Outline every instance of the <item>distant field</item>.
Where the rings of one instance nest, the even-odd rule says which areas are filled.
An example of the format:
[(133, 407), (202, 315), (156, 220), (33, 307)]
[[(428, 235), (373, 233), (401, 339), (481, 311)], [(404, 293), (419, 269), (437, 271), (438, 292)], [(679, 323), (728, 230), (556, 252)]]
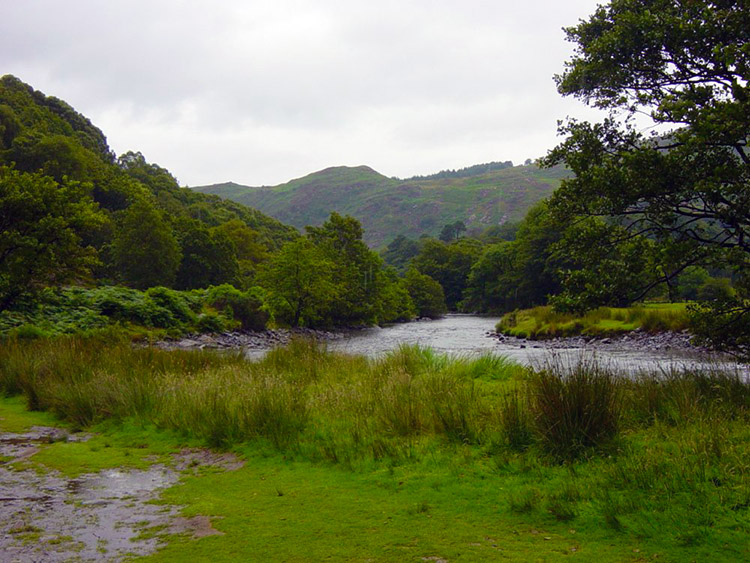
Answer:
[(192, 187), (196, 191), (218, 195), (257, 209), (293, 226), (319, 225), (334, 211), (353, 216), (363, 223), (366, 242), (373, 247), (383, 246), (401, 234), (415, 239), (425, 233), (436, 237), (445, 224), (461, 220), (471, 229), (479, 230), (508, 221), (520, 221), (532, 205), (551, 194), (566, 174), (563, 169), (543, 169), (530, 165), (511, 167), (462, 178), (424, 178), (401, 180), (386, 177), (366, 166), (330, 168), (274, 187), (252, 187), (231, 183)]

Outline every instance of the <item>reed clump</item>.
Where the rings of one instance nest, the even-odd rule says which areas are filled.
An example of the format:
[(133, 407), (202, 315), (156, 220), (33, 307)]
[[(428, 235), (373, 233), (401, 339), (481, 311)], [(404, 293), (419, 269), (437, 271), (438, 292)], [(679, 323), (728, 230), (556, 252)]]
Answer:
[(566, 366), (560, 359), (553, 359), (531, 376), (529, 383), (529, 392), (535, 429), (541, 445), (550, 453), (560, 458), (571, 459), (578, 457), (590, 450), (608, 444), (619, 434), (622, 394), (620, 380), (614, 373), (594, 361), (578, 360)]

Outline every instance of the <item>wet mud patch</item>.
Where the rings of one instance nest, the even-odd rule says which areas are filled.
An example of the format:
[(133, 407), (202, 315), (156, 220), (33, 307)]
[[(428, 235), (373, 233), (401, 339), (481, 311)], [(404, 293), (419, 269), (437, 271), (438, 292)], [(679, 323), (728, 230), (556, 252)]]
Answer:
[(240, 469), (244, 466), (244, 461), (232, 453), (226, 452), (215, 452), (205, 449), (184, 449), (174, 456), (176, 469), (180, 471), (187, 471), (192, 470), (195, 472), (202, 467), (211, 467), (226, 471), (232, 471)]
[(175, 518), (171, 523), (167, 533), (174, 534), (188, 534), (195, 539), (215, 535), (224, 535), (224, 533), (214, 528), (209, 517), (200, 515), (190, 518)]
[(13, 470), (8, 463), (30, 458), (43, 444), (63, 440), (86, 440), (86, 436), (71, 435), (57, 428), (33, 428), (24, 434), (0, 433), (0, 553), (0, 561), (118, 561), (130, 556), (146, 555), (155, 551), (160, 545), (159, 533), (174, 534), (187, 534), (195, 538), (218, 534), (207, 517), (178, 518), (179, 507), (154, 504), (160, 492), (178, 482), (182, 472), (208, 465), (221, 470), (233, 470), (243, 465), (235, 456), (203, 450), (184, 450), (175, 456), (174, 466), (156, 464), (144, 470), (128, 469), (109, 469), (72, 478), (65, 477), (54, 471), (46, 473), (29, 469)]

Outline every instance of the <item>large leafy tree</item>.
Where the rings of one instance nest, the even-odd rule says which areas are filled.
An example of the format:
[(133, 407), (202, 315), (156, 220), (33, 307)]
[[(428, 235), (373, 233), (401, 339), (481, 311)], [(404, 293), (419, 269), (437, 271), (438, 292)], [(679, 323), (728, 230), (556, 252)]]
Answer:
[(378, 322), (378, 318), (382, 291), (386, 283), (382, 269), (382, 260), (377, 254), (369, 249), (363, 240), (363, 230), (359, 220), (333, 212), (325, 223), (319, 227), (306, 227), (308, 237), (324, 254), (334, 267), (334, 278), (338, 286), (338, 298), (330, 310), (330, 323), (337, 325), (368, 325)]
[(329, 308), (337, 298), (337, 287), (333, 279), (334, 265), (326, 256), (324, 252), (308, 240), (301, 238), (283, 246), (271, 259), (259, 276), (259, 282), (267, 293), (267, 302), (276, 320), (294, 326), (317, 326), (325, 323)]
[(217, 286), (227, 283), (236, 283), (239, 273), (239, 266), (236, 254), (236, 249), (231, 239), (224, 232), (212, 232), (204, 225), (196, 220), (183, 217), (176, 222), (177, 237), (182, 251), (182, 259), (176, 275), (175, 286), (179, 289), (192, 289), (203, 288), (213, 285)]
[(182, 255), (180, 246), (172, 229), (159, 211), (146, 199), (140, 199), (124, 211), (112, 244), (112, 253), (115, 265), (124, 281), (134, 287), (142, 289), (157, 286), (173, 286)]
[(93, 248), (81, 244), (82, 234), (95, 228), (102, 223), (103, 218), (84, 185), (74, 182), (59, 183), (49, 177), (21, 172), (7, 167), (0, 167), (0, 276), (0, 310), (10, 307), (20, 298), (48, 285), (59, 285), (85, 276), (95, 262), (96, 254)]
[(421, 317), (438, 318), (443, 316), (447, 311), (443, 289), (439, 283), (427, 275), (421, 273), (413, 267), (406, 272), (404, 280), (404, 284), (415, 306), (417, 315)]
[[(593, 215), (618, 218), (631, 232), (704, 250), (708, 260), (734, 267), (742, 279), (750, 270), (750, 150), (750, 11), (745, 1), (612, 0), (584, 21), (566, 30), (569, 39), (576, 44), (576, 51), (562, 75), (557, 77), (559, 91), (610, 111), (610, 117), (598, 124), (571, 121), (560, 128), (568, 138), (545, 158), (547, 166), (564, 162), (574, 173), (551, 198), (551, 209), (560, 216)], [(748, 322), (738, 320), (750, 311), (747, 303), (741, 299), (723, 306), (724, 329), (749, 331)], [(637, 114), (648, 115), (654, 127), (650, 133), (644, 133)], [(673, 275), (679, 275), (685, 265), (674, 262)], [(712, 324), (714, 334), (726, 332)], [(692, 262), (697, 251), (685, 253)]]

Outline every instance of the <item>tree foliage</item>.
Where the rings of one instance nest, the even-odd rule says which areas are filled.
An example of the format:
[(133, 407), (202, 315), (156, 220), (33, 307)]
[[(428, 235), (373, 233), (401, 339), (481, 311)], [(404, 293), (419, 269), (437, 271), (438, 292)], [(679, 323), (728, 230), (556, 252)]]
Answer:
[(457, 310), (467, 284), (471, 268), (481, 252), (481, 243), (471, 239), (462, 239), (449, 244), (435, 239), (425, 239), (419, 254), (413, 259), (412, 264), (420, 273), (425, 274), (439, 283), (443, 288), (446, 304), (449, 310)]
[(405, 272), (411, 259), (419, 253), (419, 243), (403, 235), (399, 235), (380, 253), (386, 264), (394, 267), (398, 272), (403, 273)]
[(115, 265), (122, 279), (135, 288), (143, 289), (156, 286), (173, 286), (182, 256), (180, 246), (170, 226), (159, 211), (147, 199), (141, 199), (124, 211), (112, 245), (112, 253)]
[(561, 94), (576, 96), (591, 104), (626, 114), (647, 113), (660, 132), (647, 138), (632, 121), (619, 122), (614, 114), (601, 124), (570, 122), (561, 129), (569, 137), (544, 159), (550, 166), (564, 161), (576, 174), (565, 181), (552, 199), (553, 210), (573, 214), (629, 217), (629, 228), (664, 236), (690, 239), (698, 243), (719, 248), (737, 248), (750, 253), (750, 158), (747, 147), (750, 131), (750, 13), (741, 1), (690, 2), (614, 0), (577, 26), (567, 29), (568, 38), (577, 44), (577, 52), (557, 81)]
[(307, 227), (308, 237), (324, 254), (333, 267), (335, 280), (338, 287), (338, 298), (329, 312), (331, 324), (341, 325), (368, 325), (378, 322), (379, 303), (385, 282), (383, 276), (382, 261), (378, 255), (369, 249), (362, 239), (363, 233), (362, 226), (356, 219), (333, 212), (325, 223), (319, 227)]
[(416, 312), (419, 317), (436, 318), (442, 317), (447, 311), (443, 290), (442, 286), (428, 275), (420, 273), (417, 269), (412, 267), (407, 272), (404, 279), (404, 284), (415, 306)]
[(179, 289), (195, 289), (221, 285), (227, 283), (236, 283), (239, 273), (239, 265), (234, 244), (227, 234), (221, 231), (215, 232), (210, 231), (205, 225), (196, 220), (187, 218), (182, 218), (176, 223), (178, 240), (182, 251), (182, 258), (176, 274), (175, 286)]
[(273, 257), (259, 277), (260, 284), (267, 291), (267, 302), (276, 320), (293, 326), (317, 326), (325, 322), (329, 307), (338, 296), (337, 287), (333, 280), (334, 265), (327, 258), (324, 253), (309, 240), (302, 238), (284, 245)]
[(446, 242), (450, 242), (457, 240), (461, 237), (462, 233), (466, 231), (466, 226), (464, 222), (459, 220), (453, 223), (446, 224), (442, 229), (438, 237), (441, 241)]
[(81, 244), (83, 234), (98, 227), (104, 219), (83, 185), (73, 182), (56, 183), (52, 178), (37, 174), (24, 173), (7, 167), (0, 167), (0, 286), (0, 310), (7, 308), (24, 295), (30, 295), (47, 285), (57, 285), (85, 277), (95, 261), (95, 250)]
[[(610, 117), (598, 124), (570, 121), (560, 129), (568, 137), (543, 160), (547, 166), (565, 163), (574, 173), (551, 198), (551, 208), (558, 216), (603, 216), (617, 219), (630, 231), (647, 235), (654, 240), (694, 246), (682, 268), (693, 261), (694, 252), (705, 252), (703, 263), (734, 267), (741, 277), (750, 273), (750, 101), (750, 11), (744, 2), (718, 0), (703, 2), (676, 2), (669, 0), (614, 0), (566, 32), (577, 49), (563, 74), (557, 77), (559, 91), (610, 111)], [(647, 114), (655, 127), (651, 135), (644, 134), (632, 116)], [(741, 315), (748, 308), (739, 304), (735, 307), (723, 307), (721, 311), (734, 311)]]

